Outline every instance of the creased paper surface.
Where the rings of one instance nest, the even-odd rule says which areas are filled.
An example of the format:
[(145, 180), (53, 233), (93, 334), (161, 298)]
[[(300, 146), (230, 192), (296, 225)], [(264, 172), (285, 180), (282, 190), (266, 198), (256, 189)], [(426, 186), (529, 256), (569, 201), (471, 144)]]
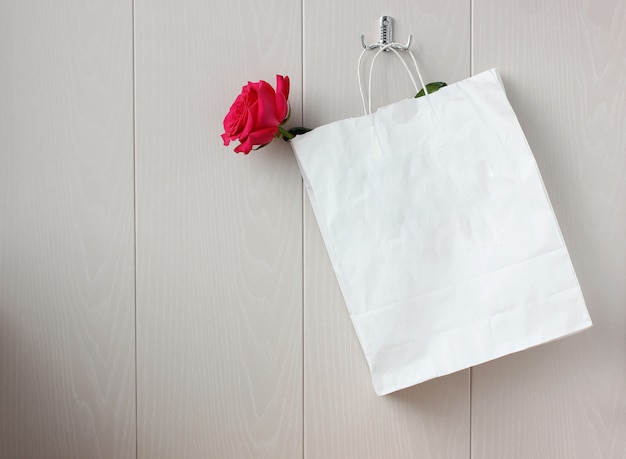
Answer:
[(580, 331), (591, 325), (582, 294), (535, 161), (495, 69), (444, 88), (424, 98), (405, 100), (382, 108), (373, 114), (327, 124), (291, 141), (318, 224), (361, 345), (370, 368), (376, 392), (381, 395)]

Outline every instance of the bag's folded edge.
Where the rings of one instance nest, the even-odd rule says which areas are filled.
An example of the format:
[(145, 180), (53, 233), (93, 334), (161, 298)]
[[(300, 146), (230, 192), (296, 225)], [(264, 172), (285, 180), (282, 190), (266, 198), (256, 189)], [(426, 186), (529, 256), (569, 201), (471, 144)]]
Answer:
[[(550, 299), (551, 306), (542, 301), (530, 306), (526, 305), (515, 312), (456, 331), (449, 331), (429, 340), (429, 344), (425, 350), (420, 342), (416, 342), (397, 350), (393, 356), (396, 364), (405, 359), (409, 360), (401, 372), (388, 371), (383, 367), (377, 367), (375, 359), (369, 362), (373, 386), (377, 395), (382, 396), (440, 377), (470, 368), (490, 361), (574, 335), (592, 327), (592, 323), (579, 290), (571, 289)], [(512, 329), (506, 324), (514, 324), (519, 319), (528, 314), (529, 310), (545, 311), (547, 307), (557, 307), (568, 320), (550, 323), (543, 327), (507, 334)], [(475, 333), (491, 335), (494, 340), (492, 349), (471, 349), (471, 336)], [(464, 356), (464, 352), (474, 351), (471, 357)], [(450, 362), (450, 356), (457, 356), (456, 360)], [(419, 358), (427, 352), (426, 360)], [(573, 307), (576, 311), (575, 318), (571, 312)], [(494, 330), (498, 330), (498, 335), (494, 335)], [(389, 362), (389, 354), (385, 360)]]

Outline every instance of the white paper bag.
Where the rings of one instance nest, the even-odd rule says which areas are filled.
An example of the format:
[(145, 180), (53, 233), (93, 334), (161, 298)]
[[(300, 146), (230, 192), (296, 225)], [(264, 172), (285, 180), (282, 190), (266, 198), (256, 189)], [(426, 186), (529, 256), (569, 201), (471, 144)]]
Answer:
[(574, 333), (592, 326), (578, 282), (535, 161), (495, 69), (443, 88), (425, 97), (400, 101), (366, 116), (338, 121), (318, 128), (291, 141), (319, 227), (355, 329), (370, 369), (375, 391), (379, 396)]

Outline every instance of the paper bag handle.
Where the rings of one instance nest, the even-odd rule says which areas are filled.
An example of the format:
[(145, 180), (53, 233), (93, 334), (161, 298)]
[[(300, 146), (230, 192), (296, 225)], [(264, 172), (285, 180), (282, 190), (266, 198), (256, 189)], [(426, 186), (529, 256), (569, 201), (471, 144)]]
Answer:
[[(379, 50), (375, 55), (370, 66), (368, 85), (368, 105), (366, 108), (365, 97), (361, 77), (361, 61), (367, 49), (364, 49), (359, 57), (357, 65), (357, 73), (360, 93), (362, 101), (365, 116), (372, 113), (371, 104), (371, 92), (373, 68), (376, 60), (380, 53), (386, 50), (391, 50), (397, 55), (409, 75), (417, 93), (419, 89), (412, 73), (405, 61), (397, 51), (392, 47), (392, 43), (387, 45), (381, 46)], [(427, 97), (429, 93), (424, 82), (418, 67), (417, 62), (412, 52), (407, 49), (407, 50), (411, 57), (417, 74), (425, 94)]]

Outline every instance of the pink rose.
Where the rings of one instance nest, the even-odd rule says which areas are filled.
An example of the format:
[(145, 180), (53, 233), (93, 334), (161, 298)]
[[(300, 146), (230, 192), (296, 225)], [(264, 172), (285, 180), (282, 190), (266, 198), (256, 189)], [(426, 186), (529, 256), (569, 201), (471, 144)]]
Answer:
[(246, 85), (231, 107), (223, 122), (225, 132), (221, 135), (225, 145), (228, 146), (231, 141), (237, 140), (241, 143), (235, 148), (235, 152), (247, 154), (256, 146), (262, 146), (268, 144), (278, 135), (279, 127), (287, 118), (289, 111), (288, 99), (289, 91), (289, 78), (286, 76), (276, 75), (276, 91), (266, 82), (262, 80), (254, 83), (250, 82)]

